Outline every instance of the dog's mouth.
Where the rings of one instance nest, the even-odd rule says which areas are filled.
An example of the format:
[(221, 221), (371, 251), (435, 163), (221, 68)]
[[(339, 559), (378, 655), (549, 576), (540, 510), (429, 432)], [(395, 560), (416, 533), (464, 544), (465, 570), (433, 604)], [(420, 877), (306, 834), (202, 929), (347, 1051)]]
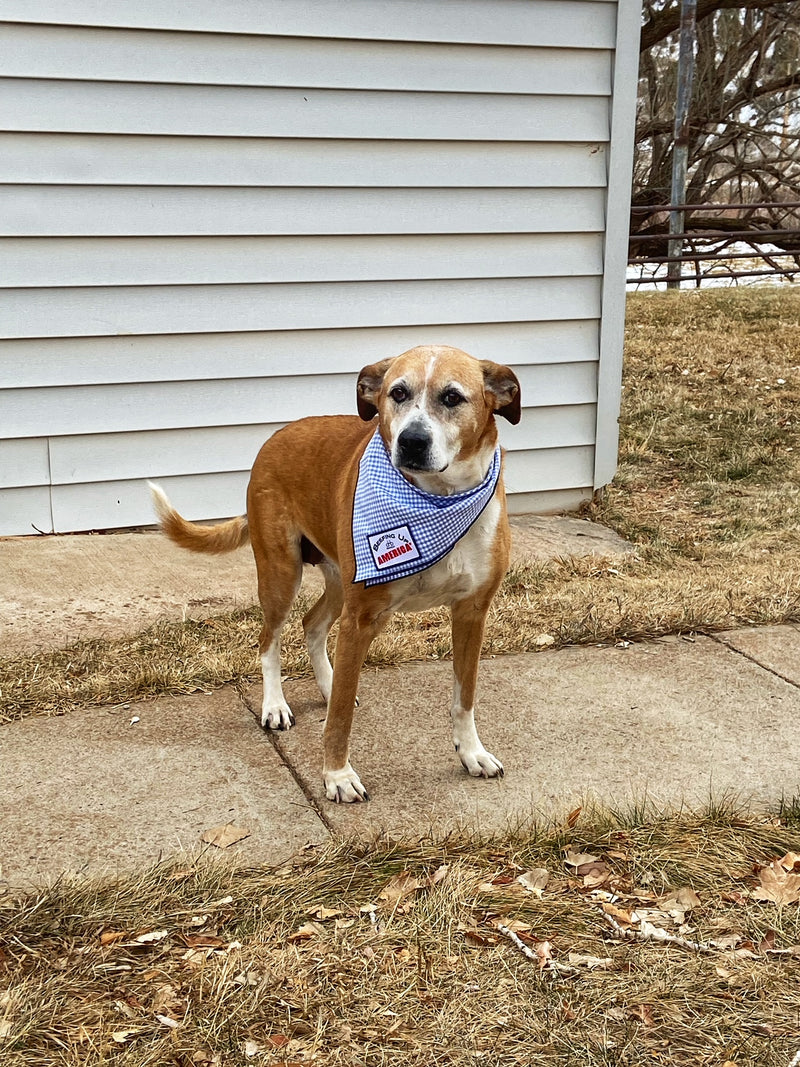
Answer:
[(449, 462), (440, 468), (436, 468), (424, 463), (409, 460), (407, 461), (401, 461), (398, 466), (400, 470), (418, 473), (443, 473), (449, 468)]

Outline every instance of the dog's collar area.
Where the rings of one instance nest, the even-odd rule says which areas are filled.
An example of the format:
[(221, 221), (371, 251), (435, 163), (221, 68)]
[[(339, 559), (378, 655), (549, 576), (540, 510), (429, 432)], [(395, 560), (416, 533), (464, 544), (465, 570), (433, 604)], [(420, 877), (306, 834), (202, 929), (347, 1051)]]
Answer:
[(495, 449), (489, 469), (481, 483), (468, 490), (448, 495), (427, 492), (409, 480), (393, 465), (380, 433), (376, 432), (370, 440), (360, 462), (354, 502), (352, 530), (356, 569), (354, 581), (364, 581), (367, 586), (388, 582), (425, 570), (443, 558), (467, 532), (494, 495), (501, 469), (500, 446)]

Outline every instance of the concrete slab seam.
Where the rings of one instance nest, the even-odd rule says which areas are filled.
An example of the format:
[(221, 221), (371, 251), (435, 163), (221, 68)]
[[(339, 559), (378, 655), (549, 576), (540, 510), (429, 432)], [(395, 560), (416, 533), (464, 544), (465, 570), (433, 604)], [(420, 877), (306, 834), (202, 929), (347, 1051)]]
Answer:
[[(289, 773), (305, 798), (308, 804), (330, 835), (334, 835), (335, 831), (333, 826), (321, 808), (304, 779), (289, 760), (279, 741), (278, 737), (273, 731), (265, 730), (263, 732), (279, 758), (282, 764)], [(237, 694), (245, 707), (259, 723), (260, 712), (250, 703), (242, 690), (236, 687)]]
[(772, 667), (769, 667), (752, 655), (727, 643), (714, 634), (707, 634), (713, 641), (728, 651), (740, 656), (753, 664), (783, 681), (796, 689), (800, 689), (800, 685), (793, 679), (783, 674), (779, 671)]

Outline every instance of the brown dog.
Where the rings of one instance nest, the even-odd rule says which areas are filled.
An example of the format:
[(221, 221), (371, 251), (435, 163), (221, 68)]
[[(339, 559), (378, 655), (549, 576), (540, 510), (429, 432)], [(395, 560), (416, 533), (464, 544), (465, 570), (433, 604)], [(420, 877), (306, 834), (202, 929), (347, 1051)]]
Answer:
[[(475, 727), (473, 709), (480, 653), (487, 610), (508, 566), (510, 541), (502, 472), (477, 517), (446, 554), (406, 576), (390, 578), (395, 556), (411, 549), (407, 538), (399, 549), (375, 556), (375, 565), (389, 568), (372, 584), (355, 579), (354, 506), (361, 459), (378, 428), (387, 465), (406, 490), (409, 484), (436, 499), (464, 494), (486, 482), (497, 448), (496, 413), (516, 424), (520, 417), (520, 384), (510, 369), (444, 346), (422, 346), (361, 370), (357, 383), (358, 416), (309, 417), (288, 425), (265, 442), (253, 466), (247, 497), (247, 515), (210, 527), (184, 521), (157, 486), (150, 486), (163, 532), (178, 545), (199, 552), (224, 553), (252, 541), (264, 620), (259, 643), (264, 684), (261, 724), (266, 729), (287, 729), (295, 722), (282, 693), (280, 674), (280, 634), (300, 585), (303, 561), (319, 564), (325, 577), (325, 592), (303, 620), (310, 661), (328, 709), (324, 732), (324, 785), (328, 799), (343, 803), (370, 799), (349, 761), (349, 742), (360, 671), (370, 643), (395, 611), (415, 611), (446, 605), (451, 607), (454, 676), (452, 720), (454, 746), (464, 767), (472, 776), (502, 777), (503, 765), (482, 746)], [(327, 655), (327, 635), (337, 617), (341, 619), (333, 670)]]

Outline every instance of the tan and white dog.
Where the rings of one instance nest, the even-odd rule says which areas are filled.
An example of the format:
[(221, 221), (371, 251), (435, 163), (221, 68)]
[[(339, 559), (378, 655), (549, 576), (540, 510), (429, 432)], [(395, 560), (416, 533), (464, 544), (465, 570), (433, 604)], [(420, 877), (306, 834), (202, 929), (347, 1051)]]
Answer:
[[(497, 447), (496, 414), (515, 424), (520, 420), (520, 386), (509, 367), (477, 360), (456, 348), (424, 345), (361, 370), (357, 385), (358, 416), (305, 417), (276, 432), (261, 448), (252, 470), (247, 497), (247, 515), (208, 527), (183, 520), (157, 486), (151, 486), (162, 531), (176, 544), (197, 552), (222, 553), (251, 542), (255, 557), (263, 622), (259, 644), (263, 678), (262, 728), (282, 731), (295, 724), (281, 688), (280, 636), (301, 581), (303, 561), (320, 565), (326, 590), (302, 621), (315, 678), (328, 706), (324, 735), (324, 785), (327, 798), (341, 803), (370, 799), (349, 759), (349, 743), (360, 671), (370, 644), (395, 611), (416, 611), (445, 605), (451, 607), (454, 678), (452, 725), (454, 746), (464, 768), (473, 776), (502, 777), (503, 764), (483, 747), (476, 730), (473, 711), (481, 645), (487, 611), (508, 567), (510, 540), (502, 473), (488, 505), (446, 556), (420, 572), (370, 587), (357, 581), (352, 529), (353, 505), (362, 454), (378, 426), (393, 466), (412, 484), (427, 493), (445, 496), (464, 492), (483, 483)], [(341, 618), (333, 669), (327, 656), (326, 639), (336, 618)]]

